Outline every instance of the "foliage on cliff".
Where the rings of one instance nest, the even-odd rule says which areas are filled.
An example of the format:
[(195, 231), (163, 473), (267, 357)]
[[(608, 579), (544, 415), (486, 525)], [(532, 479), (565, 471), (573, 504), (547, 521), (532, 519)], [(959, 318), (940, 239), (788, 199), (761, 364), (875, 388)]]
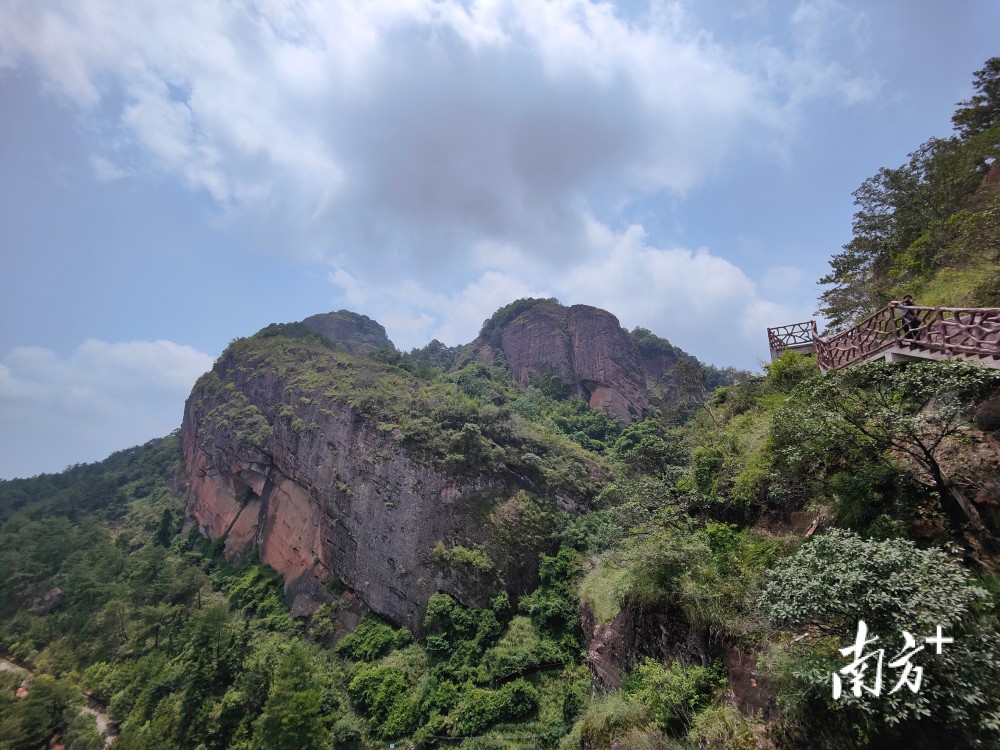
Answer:
[(985, 307), (1000, 306), (1000, 170), (1000, 57), (990, 59), (974, 76), (975, 96), (960, 104), (953, 117), (956, 134), (948, 138), (931, 138), (910, 155), (909, 161), (895, 169), (883, 168), (853, 193), (858, 210), (854, 219), (852, 240), (831, 259), (831, 272), (819, 281), (830, 287), (822, 293), (820, 311), (829, 319), (832, 329), (841, 329), (908, 292), (922, 305)]
[[(241, 446), (266, 449), (276, 420), (287, 420), (297, 431), (312, 429), (300, 413), (315, 401), (329, 401), (352, 407), (415, 456), (450, 473), (472, 472), (500, 476), (524, 476), (545, 492), (564, 491), (583, 499), (592, 495), (592, 476), (602, 471), (600, 458), (580, 446), (593, 432), (604, 437), (610, 428), (602, 425), (600, 416), (572, 405), (563, 405), (533, 389), (517, 390), (504, 370), (473, 362), (455, 373), (435, 375), (397, 355), (386, 362), (378, 352), (363, 358), (336, 352), (308, 337), (259, 335), (233, 342), (212, 371), (200, 378), (193, 392), (212, 407), (205, 416), (202, 439), (209, 444), (219, 436), (235, 435)], [(249, 404), (236, 382), (281, 382), (285, 393), (281, 402), (270, 405), (270, 412), (261, 414), (259, 407)]]
[[(654, 638), (634, 644), (634, 657), (666, 660), (679, 687), (683, 673), (738, 647), (759, 656), (756, 678), (774, 697), (766, 713), (768, 736), (781, 748), (897, 746), (934, 747), (946, 740), (959, 747), (987, 746), (1000, 725), (996, 597), (1000, 585), (993, 550), (1000, 531), (986, 504), (980, 524), (953, 522), (927, 462), (945, 466), (946, 487), (974, 497), (976, 488), (968, 484), (977, 467), (989, 472), (998, 451), (971, 419), (977, 403), (1000, 389), (997, 371), (962, 363), (914, 363), (903, 369), (876, 364), (843, 373), (819, 375), (813, 358), (788, 353), (768, 367), (766, 374), (717, 390), (704, 408), (678, 429), (650, 419), (627, 429), (616, 446), (617, 473), (598, 498), (598, 509), (574, 522), (563, 535), (564, 542), (589, 556), (578, 592), (600, 628), (658, 614), (688, 623), (697, 632), (695, 654), (663, 656), (684, 644)], [(674, 700), (685, 721), (658, 719), (644, 695), (665, 693), (663, 674), (645, 689), (634, 686), (651, 675), (636, 667), (622, 691), (590, 705), (562, 746), (610, 747), (616, 740), (632, 746), (756, 747), (752, 717), (735, 715), (720, 690), (709, 700), (693, 689)], [(922, 639), (941, 625), (956, 641), (939, 656), (930, 648), (913, 661), (926, 671), (922, 692), (886, 695), (896, 681), (886, 686), (880, 699), (834, 701), (830, 676), (848, 662), (837, 651), (852, 644), (858, 619), (865, 619), (885, 649), (886, 665), (903, 646), (903, 629)], [(803, 543), (806, 525), (819, 532)], [(963, 562), (958, 544), (974, 551)]]

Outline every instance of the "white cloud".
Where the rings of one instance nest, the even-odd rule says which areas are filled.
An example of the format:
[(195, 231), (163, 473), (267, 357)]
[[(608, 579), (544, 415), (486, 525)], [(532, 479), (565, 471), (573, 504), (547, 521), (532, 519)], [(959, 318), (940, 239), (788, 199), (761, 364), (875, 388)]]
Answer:
[(501, 307), (518, 298), (552, 296), (515, 274), (507, 271), (489, 270), (458, 291), (448, 293), (430, 292), (413, 279), (398, 283), (363, 285), (348, 274), (339, 269), (329, 275), (330, 281), (343, 290), (344, 296), (355, 308), (379, 321), (386, 329), (388, 336), (398, 348), (405, 351), (426, 344), (433, 338), (451, 346), (468, 343), (475, 338), (484, 320)]
[(7, 354), (0, 365), (0, 477), (26, 476), (45, 471), (58, 471), (64, 467), (51, 456), (76, 456), (79, 461), (97, 460), (118, 449), (164, 435), (180, 425), (183, 403), (195, 380), (212, 365), (212, 357), (188, 346), (164, 340), (111, 343), (89, 338), (65, 358), (46, 348), (34, 346), (18, 347)]
[(90, 159), (90, 163), (96, 178), (99, 182), (111, 182), (123, 178), (129, 174), (126, 170), (104, 157), (97, 155), (93, 155)]
[(766, 328), (809, 319), (809, 302), (776, 302), (789, 297), (783, 283), (797, 284), (803, 276), (799, 269), (788, 267), (772, 269), (759, 284), (733, 263), (705, 249), (659, 248), (648, 244), (644, 227), (635, 224), (618, 234), (591, 218), (588, 223), (588, 246), (580, 251), (587, 259), (564, 269), (550, 269), (538, 264), (487, 270), (456, 292), (432, 293), (416, 281), (363, 283), (342, 273), (329, 275), (332, 282), (343, 289), (357, 309), (381, 321), (396, 346), (406, 351), (436, 338), (449, 345), (466, 344), (475, 337), (483, 321), (503, 305), (522, 297), (557, 297), (565, 304), (589, 304), (612, 311), (626, 328), (645, 326), (703, 360), (714, 364), (750, 367), (767, 354)]
[(576, 267), (552, 282), (562, 302), (592, 304), (615, 313), (625, 327), (645, 326), (706, 362), (749, 367), (766, 352), (766, 327), (801, 319), (802, 309), (770, 301), (740, 267), (706, 249), (660, 248), (648, 245), (643, 227), (634, 225), (611, 240), (611, 246), (602, 258)]
[(815, 1), (799, 5), (791, 21), (803, 40), (787, 49), (765, 41), (753, 50), (723, 48), (680, 3), (653, 3), (643, 18), (628, 18), (611, 3), (577, 0), (541, 2), (431, 0), (383, 1), (276, 0), (219, 4), (182, 0), (51, 0), (0, 0), (0, 67), (33, 63), (52, 89), (70, 100), (104, 130), (93, 164), (99, 180), (145, 170), (167, 173), (194, 190), (204, 190), (228, 215), (262, 223), (274, 250), (327, 259), (348, 256), (353, 274), (382, 271), (387, 261), (401, 274), (438, 275), (478, 242), (519, 245), (562, 262), (585, 238), (587, 213), (612, 214), (638, 194), (660, 191), (682, 192), (705, 181), (733, 148), (782, 132), (801, 100), (831, 94), (853, 100), (866, 95), (860, 80), (834, 62), (825, 41), (845, 14), (835, 3)]

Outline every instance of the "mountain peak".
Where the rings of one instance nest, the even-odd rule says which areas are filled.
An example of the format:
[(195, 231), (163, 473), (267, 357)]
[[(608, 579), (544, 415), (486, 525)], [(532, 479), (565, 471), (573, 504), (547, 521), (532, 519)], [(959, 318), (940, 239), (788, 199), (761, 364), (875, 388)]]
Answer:
[(343, 309), (338, 311), (318, 314), (306, 318), (302, 322), (305, 326), (342, 346), (351, 354), (367, 354), (382, 348), (396, 349), (394, 345), (387, 335), (384, 327), (376, 321), (364, 315)]

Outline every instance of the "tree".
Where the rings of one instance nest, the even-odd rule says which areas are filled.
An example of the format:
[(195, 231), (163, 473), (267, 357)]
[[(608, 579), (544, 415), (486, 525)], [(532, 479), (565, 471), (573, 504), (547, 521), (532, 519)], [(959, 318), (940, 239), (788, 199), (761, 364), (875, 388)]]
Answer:
[[(920, 549), (906, 539), (868, 540), (836, 528), (806, 541), (797, 552), (773, 568), (760, 599), (761, 611), (778, 626), (799, 631), (799, 636), (776, 644), (766, 658), (769, 680), (782, 696), (780, 711), (792, 718), (791, 731), (798, 736), (795, 747), (988, 747), (995, 741), (1000, 707), (1000, 653), (989, 607), (978, 604), (989, 597), (954, 557), (939, 549)], [(942, 649), (925, 648), (914, 660), (926, 673), (920, 691), (900, 690), (890, 694), (891, 681), (877, 700), (853, 697), (849, 690), (838, 700), (831, 700), (831, 674), (849, 662), (839, 650), (854, 640), (859, 620), (864, 620), (876, 642), (870, 649), (886, 649), (885, 680), (899, 677), (888, 662), (904, 645), (904, 630), (921, 642), (941, 629), (954, 640)], [(771, 726), (782, 730), (780, 720)]]
[(260, 717), (255, 724), (255, 746), (268, 750), (320, 750), (330, 747), (323, 717), (323, 694), (315, 685), (307, 653), (297, 644), (292, 646), (282, 660)]
[(48, 746), (48, 741), (56, 734), (64, 733), (75, 712), (75, 707), (83, 702), (82, 695), (72, 685), (46, 675), (36, 675), (31, 681), (27, 696), (12, 706), (9, 714), (0, 717), (0, 731), (3, 735), (0, 746), (14, 750), (27, 750)]
[(892, 461), (892, 453), (905, 457), (918, 469), (918, 479), (937, 490), (942, 511), (956, 523), (967, 520), (980, 527), (978, 516), (946, 474), (939, 459), (946, 441), (959, 432), (967, 421), (968, 409), (1000, 385), (1000, 372), (966, 362), (916, 362), (900, 366), (876, 360), (803, 382), (793, 397), (797, 413), (787, 411), (775, 422), (777, 443), (799, 450), (822, 443), (860, 452), (885, 461)]
[(1000, 157), (1000, 57), (994, 57), (975, 76), (976, 95), (961, 104), (952, 119), (958, 135), (947, 138), (931, 138), (910, 154), (908, 162), (895, 169), (883, 168), (863, 183), (853, 194), (857, 208), (852, 224), (853, 238), (830, 260), (831, 271), (818, 282), (829, 287), (821, 295), (819, 312), (829, 319), (831, 331), (841, 330), (856, 319), (872, 313), (899, 293), (900, 288), (922, 282), (939, 269), (955, 262), (952, 244), (961, 228), (960, 212), (971, 206), (970, 198), (975, 194), (987, 169)]
[(974, 87), (977, 92), (971, 99), (959, 103), (956, 111), (952, 118), (952, 122), (955, 128), (963, 138), (973, 136), (985, 131), (1000, 121), (1000, 57), (994, 57), (986, 61), (982, 69), (975, 72)]
[(832, 270), (818, 283), (833, 286), (820, 295), (822, 313), (828, 318), (832, 329), (836, 330), (879, 309), (891, 299), (899, 285), (910, 283), (940, 266), (942, 250), (953, 237), (939, 229), (964, 206), (981, 181), (983, 157), (982, 144), (967, 144), (955, 137), (946, 139), (931, 138), (910, 155), (908, 162), (895, 169), (882, 168), (853, 193), (858, 210), (852, 223), (853, 238), (830, 262)]

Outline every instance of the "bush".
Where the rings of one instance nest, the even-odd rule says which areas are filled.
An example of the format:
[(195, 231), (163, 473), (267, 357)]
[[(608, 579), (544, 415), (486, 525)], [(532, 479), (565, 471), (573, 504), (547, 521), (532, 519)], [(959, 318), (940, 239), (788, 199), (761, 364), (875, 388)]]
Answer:
[(387, 738), (402, 736), (412, 732), (419, 723), (419, 702), (409, 695), (407, 682), (403, 674), (398, 668), (387, 665), (372, 665), (362, 667), (349, 683), (348, 692), (356, 707), (370, 719), (370, 725), (374, 734)]
[[(776, 624), (809, 629), (797, 640), (773, 647), (766, 666), (772, 684), (782, 698), (785, 731), (791, 742), (824, 747), (856, 747), (863, 739), (875, 746), (902, 746), (913, 741), (927, 747), (947, 741), (954, 746), (980, 746), (1000, 730), (1000, 647), (995, 639), (996, 624), (985, 605), (986, 591), (971, 584), (969, 573), (939, 549), (919, 550), (911, 542), (895, 539), (882, 541), (866, 540), (850, 532), (834, 530), (809, 541), (774, 570), (760, 601), (764, 611)], [(832, 699), (831, 675), (849, 663), (839, 650), (854, 643), (859, 619), (866, 622), (869, 637), (878, 640), (864, 651), (870, 655), (881, 649), (888, 661), (904, 650), (903, 630), (923, 646), (925, 637), (936, 635), (938, 627), (955, 640), (939, 653), (930, 645), (912, 657), (912, 665), (923, 670), (923, 681), (918, 693), (905, 688), (889, 694), (901, 670), (886, 668), (884, 691), (880, 697), (856, 696), (847, 688), (837, 702)]]
[(687, 739), (698, 748), (704, 750), (757, 750), (758, 744), (750, 722), (736, 709), (731, 706), (710, 706), (693, 717)]
[(456, 729), (459, 735), (471, 735), (480, 733), (488, 726), (498, 721), (520, 719), (537, 710), (539, 703), (538, 693), (532, 685), (525, 680), (519, 678), (497, 690), (490, 690), (467, 685), (461, 694), (454, 712), (456, 719)]
[(817, 376), (819, 371), (815, 355), (805, 355), (786, 350), (774, 361), (766, 365), (767, 373), (767, 384), (771, 390), (779, 392), (790, 392), (795, 386), (811, 377)]
[(647, 658), (635, 668), (626, 681), (625, 686), (630, 698), (645, 706), (656, 725), (665, 731), (676, 734), (686, 731), (695, 713), (709, 702), (712, 691), (719, 682), (712, 671), (704, 667), (683, 665), (676, 661), (667, 666), (655, 660)]
[(504, 679), (543, 665), (551, 665), (565, 662), (569, 657), (554, 642), (541, 636), (531, 620), (523, 616), (518, 616), (513, 619), (503, 637), (491, 648), (486, 651), (482, 663), (489, 677), (494, 680)]
[(871, 629), (892, 632), (925, 630), (957, 623), (976, 601), (986, 596), (985, 591), (970, 584), (970, 575), (959, 563), (942, 551), (934, 549), (919, 550), (910, 541), (894, 539), (882, 541), (864, 539), (848, 531), (833, 529), (806, 542), (796, 554), (779, 564), (771, 573), (760, 601), (765, 612), (775, 624), (790, 626), (815, 625), (853, 635), (858, 619), (864, 619)]
[(593, 701), (589, 704), (578, 725), (580, 747), (608, 748), (614, 740), (625, 736), (632, 730), (646, 728), (650, 723), (648, 708), (639, 703), (627, 700), (622, 694), (616, 693)]
[(336, 648), (337, 653), (357, 661), (372, 662), (392, 650), (404, 647), (412, 641), (412, 634), (405, 628), (397, 630), (374, 615), (368, 613), (353, 631), (340, 640)]

